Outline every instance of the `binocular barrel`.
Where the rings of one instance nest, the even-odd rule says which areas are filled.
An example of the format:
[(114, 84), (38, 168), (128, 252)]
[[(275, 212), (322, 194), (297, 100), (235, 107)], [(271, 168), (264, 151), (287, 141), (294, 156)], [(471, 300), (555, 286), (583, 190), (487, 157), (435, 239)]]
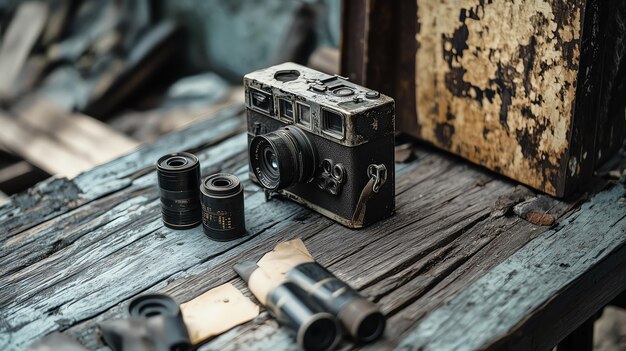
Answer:
[(311, 298), (332, 314), (338, 317), (345, 329), (355, 340), (363, 342), (370, 342), (381, 336), (385, 327), (385, 318), (376, 305), (365, 298), (344, 282), (340, 280), (325, 268), (316, 262), (302, 263), (288, 271), (287, 279), (303, 288)]
[(282, 324), (290, 328), (296, 332), (296, 339), (299, 346), (305, 350), (329, 350), (334, 348), (340, 340), (341, 334), (341, 328), (333, 315), (324, 311), (314, 300), (313, 302), (306, 292), (292, 282), (285, 282), (277, 287), (269, 294), (266, 306), (272, 315)]

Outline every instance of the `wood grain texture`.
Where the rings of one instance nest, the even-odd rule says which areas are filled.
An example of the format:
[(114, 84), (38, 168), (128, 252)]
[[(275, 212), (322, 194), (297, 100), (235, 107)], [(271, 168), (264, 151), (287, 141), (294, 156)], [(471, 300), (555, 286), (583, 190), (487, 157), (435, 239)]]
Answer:
[[(139, 143), (128, 137), (114, 130), (106, 124), (88, 116), (78, 113), (68, 113), (58, 106), (42, 99), (34, 101), (16, 112), (18, 116), (18, 121), (30, 128), (44, 132), (69, 149), (77, 156), (93, 164), (87, 170), (99, 165), (113, 160), (118, 157), (129, 153), (138, 147)], [(64, 174), (58, 172), (54, 174)]]
[[(429, 314), (399, 345), (398, 349), (433, 349), (450, 348), (460, 350), (470, 350), (492, 344), (496, 339), (501, 345), (505, 342), (502, 337), (511, 335), (515, 342), (508, 345), (521, 349), (528, 347), (540, 349), (553, 346), (540, 338), (536, 338), (520, 343), (520, 340), (547, 333), (539, 330), (525, 330), (523, 326), (536, 314), (556, 303), (563, 309), (579, 309), (575, 304), (563, 304), (560, 300), (580, 289), (597, 290), (596, 300), (587, 302), (599, 309), (626, 288), (626, 204), (618, 202), (625, 192), (624, 186), (618, 185), (611, 189), (597, 194), (578, 211), (551, 230), (539, 236), (460, 293), (445, 305)], [(601, 289), (596, 285), (606, 277), (611, 276), (614, 281)], [(551, 334), (557, 334), (552, 341), (558, 341), (559, 335), (555, 331), (564, 327), (551, 325)], [(546, 324), (535, 324), (534, 328), (546, 328)], [(568, 310), (560, 310), (561, 313), (569, 314)], [(576, 325), (586, 321), (582, 318)], [(603, 269), (594, 269), (601, 265)], [(553, 298), (560, 295), (558, 301)]]
[[(266, 202), (263, 192), (248, 179), (246, 134), (239, 134), (241, 124), (240, 110), (234, 109), (161, 139), (117, 160), (82, 174), (73, 180), (55, 179), (13, 199), (0, 210), (1, 221), (0, 256), (0, 348), (8, 350), (21, 349), (39, 337), (54, 331), (61, 331), (75, 338), (91, 349), (106, 349), (97, 335), (96, 323), (107, 319), (124, 317), (128, 301), (139, 294), (158, 291), (172, 295), (180, 304), (228, 281), (251, 296), (231, 267), (236, 263), (271, 250), (278, 242), (301, 237), (315, 258), (338, 276), (378, 303), (388, 318), (388, 327), (384, 338), (365, 348), (390, 349), (420, 321), (506, 260), (520, 248), (551, 228), (536, 226), (516, 216), (510, 209), (518, 202), (532, 199), (535, 194), (448, 155), (425, 148), (416, 149), (417, 161), (396, 165), (397, 213), (389, 219), (362, 230), (350, 230), (289, 201), (277, 199)], [(245, 188), (246, 222), (248, 234), (239, 240), (223, 243), (208, 240), (200, 227), (185, 231), (174, 231), (162, 226), (153, 163), (161, 154), (182, 149), (192, 150), (199, 156), (203, 174), (225, 171), (238, 175)], [(201, 346), (201, 350), (270, 349), (275, 350), (293, 350), (297, 347), (291, 335), (264, 312), (257, 318), (213, 339)], [(548, 212), (561, 221), (564, 231), (571, 223), (563, 220), (578, 203), (550, 199)], [(578, 312), (572, 319), (588, 314), (586, 310)], [(344, 348), (356, 347), (346, 340)]]
[(46, 132), (19, 122), (15, 117), (0, 110), (0, 121), (3, 127), (0, 133), (0, 139), (7, 148), (45, 170), (51, 174), (61, 174), (72, 177), (78, 174), (82, 171), (92, 168), (95, 164), (77, 156), (74, 151), (61, 144), (50, 136)]
[(0, 133), (0, 140), (6, 147), (38, 167), (53, 175), (63, 176), (71, 179), (80, 173), (112, 160), (137, 148), (139, 143), (115, 131), (105, 124), (85, 115), (74, 113), (69, 113), (56, 105), (43, 100), (34, 100), (12, 113), (0, 112), (0, 120), (5, 127)]
[[(71, 180), (64, 178), (52, 178), (35, 186), (25, 193), (20, 194), (14, 197), (12, 202), (6, 204), (0, 208), (0, 230), (3, 234), (0, 238), (0, 244), (4, 244), (7, 239), (26, 230), (104, 196), (128, 187), (132, 182), (133, 178), (153, 168), (155, 160), (164, 154), (184, 150), (194, 150), (202, 146), (208, 146), (223, 140), (241, 131), (243, 127), (243, 121), (241, 113), (241, 107), (227, 108), (209, 119), (199, 122), (193, 126), (165, 136), (154, 143), (143, 146), (133, 153), (121, 157), (105, 165), (99, 166), (79, 175)], [(25, 238), (29, 236), (22, 234)]]

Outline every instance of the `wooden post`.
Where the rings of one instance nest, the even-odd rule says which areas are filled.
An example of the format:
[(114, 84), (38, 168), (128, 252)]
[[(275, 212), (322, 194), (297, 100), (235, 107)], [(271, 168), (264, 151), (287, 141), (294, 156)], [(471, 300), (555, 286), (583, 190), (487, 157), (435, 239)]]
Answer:
[(555, 0), (500, 2), (442, 0), (438, 1), (419, 0), (407, 1), (346, 0), (344, 4), (341, 73), (352, 80), (393, 97), (396, 102), (396, 130), (407, 133), (515, 180), (552, 195), (562, 197), (579, 190), (593, 176), (593, 171), (621, 147), (626, 129), (626, 3), (618, 0), (578, 0), (565, 3)]
[(593, 334), (594, 328), (595, 316), (587, 320), (569, 335), (558, 344), (556, 350), (559, 351), (591, 351), (593, 348)]

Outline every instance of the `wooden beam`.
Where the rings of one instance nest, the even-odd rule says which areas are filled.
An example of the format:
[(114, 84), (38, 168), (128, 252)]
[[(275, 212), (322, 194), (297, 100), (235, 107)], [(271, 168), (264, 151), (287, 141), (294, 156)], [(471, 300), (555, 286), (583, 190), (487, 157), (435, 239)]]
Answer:
[(20, 192), (32, 186), (36, 183), (48, 177), (48, 174), (25, 161), (20, 161), (0, 169), (0, 190), (11, 194)]
[(42, 34), (42, 44), (48, 46), (58, 41), (59, 41), (69, 23), (71, 22), (72, 17), (71, 15), (77, 4), (77, 1), (73, 0), (60, 0), (56, 1), (52, 1), (50, 5), (51, 7), (47, 22)]
[(320, 47), (313, 52), (309, 58), (307, 66), (331, 75), (339, 74), (339, 62), (340, 54), (338, 49), (330, 47)]
[(616, 185), (610, 189), (597, 194), (578, 211), (554, 229), (542, 234), (464, 290), (446, 304), (431, 313), (404, 337), (397, 349), (471, 349), (484, 348), (547, 349), (554, 346), (626, 288), (626, 204), (618, 202), (624, 193), (623, 185)]
[(556, 351), (593, 351), (594, 324), (595, 320), (595, 316), (586, 321), (557, 345)]
[(43, 100), (35, 100), (16, 111), (16, 116), (5, 114), (0, 114), (0, 120), (5, 127), (0, 132), (0, 141), (15, 153), (51, 174), (72, 178), (82, 172), (112, 160), (137, 148), (139, 144), (131, 139), (113, 130), (105, 124), (87, 116), (75, 113), (69, 114), (58, 107)]
[(59, 174), (68, 177), (73, 177), (83, 171), (92, 167), (93, 164), (81, 158), (76, 157), (75, 153), (60, 144), (45, 133), (28, 127), (18, 121), (12, 116), (5, 113), (0, 113), (0, 138), (3, 144), (24, 158), (43, 169), (52, 174)]
[(181, 28), (173, 22), (163, 22), (146, 32), (130, 52), (127, 59), (113, 64), (107, 72), (100, 76), (90, 95), (88, 103), (83, 112), (91, 116), (102, 118), (109, 116), (124, 100), (129, 98), (135, 91), (148, 82), (161, 67), (171, 59), (181, 44)]
[(92, 167), (112, 160), (137, 148), (139, 143), (112, 129), (107, 125), (91, 117), (78, 113), (69, 113), (49, 102), (40, 99), (17, 111), (19, 121), (31, 128), (51, 135), (53, 139), (57, 140), (83, 159), (91, 163)]
[(14, 93), (15, 81), (20, 73), (27, 58), (40, 35), (46, 21), (48, 10), (46, 3), (33, 1), (28, 1), (20, 4), (8, 28), (0, 46), (0, 83), (0, 98), (11, 98)]
[(5, 203), (9, 201), (9, 198), (4, 192), (0, 191), (0, 206), (1, 206)]
[(31, 165), (24, 161), (20, 161), (10, 165), (1, 169), (0, 170), (0, 189), (4, 183), (13, 179), (14, 178), (22, 176), (31, 171), (32, 167)]

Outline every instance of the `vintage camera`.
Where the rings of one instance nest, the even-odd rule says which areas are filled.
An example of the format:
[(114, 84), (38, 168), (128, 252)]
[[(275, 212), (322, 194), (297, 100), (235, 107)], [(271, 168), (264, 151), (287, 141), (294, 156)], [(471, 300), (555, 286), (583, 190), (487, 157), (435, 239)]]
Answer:
[(277, 193), (304, 205), (350, 228), (360, 228), (392, 215), (394, 208), (394, 100), (377, 92), (349, 82), (346, 78), (325, 74), (294, 63), (285, 63), (246, 74), (244, 80), (248, 135), (250, 178), (271, 193)]

